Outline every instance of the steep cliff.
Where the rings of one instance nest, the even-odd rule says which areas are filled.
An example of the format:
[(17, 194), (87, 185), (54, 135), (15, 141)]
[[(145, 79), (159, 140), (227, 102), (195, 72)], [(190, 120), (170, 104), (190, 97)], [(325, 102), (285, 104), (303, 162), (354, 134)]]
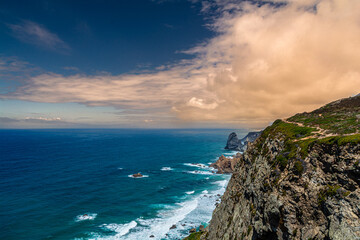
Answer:
[(248, 143), (248, 148), (238, 162), (221, 202), (215, 209), (212, 219), (206, 232), (201, 235), (200, 239), (307, 239), (360, 239), (360, 113), (360, 96), (336, 101), (310, 113), (298, 114), (286, 120), (278, 120), (262, 132), (261, 136), (252, 143)]

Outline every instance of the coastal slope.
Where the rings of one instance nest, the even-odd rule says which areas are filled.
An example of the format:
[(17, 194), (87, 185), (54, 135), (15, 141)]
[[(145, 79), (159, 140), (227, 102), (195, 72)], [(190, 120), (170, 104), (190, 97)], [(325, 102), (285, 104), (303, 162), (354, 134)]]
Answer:
[(247, 148), (237, 165), (219, 205), (215, 209), (211, 220), (206, 232), (198, 235), (200, 239), (216, 240), (221, 239), (324, 239), (356, 239), (360, 237), (360, 133), (360, 95), (350, 98), (340, 100), (327, 105), (310, 113), (301, 113), (287, 119), (275, 121), (271, 126), (267, 127), (253, 143), (249, 143)]

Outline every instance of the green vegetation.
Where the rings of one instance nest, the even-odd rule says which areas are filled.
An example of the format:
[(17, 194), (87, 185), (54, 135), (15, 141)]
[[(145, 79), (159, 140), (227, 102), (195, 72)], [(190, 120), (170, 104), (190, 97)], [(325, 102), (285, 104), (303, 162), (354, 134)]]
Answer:
[(311, 133), (317, 130), (315, 128), (307, 127), (302, 127), (292, 123), (288, 123), (284, 122), (283, 121), (278, 119), (270, 126), (266, 128), (263, 132), (262, 137), (266, 137), (270, 135), (270, 134), (274, 136), (278, 133), (279, 133), (285, 136), (286, 138), (295, 139), (306, 137), (311, 135)]
[(199, 240), (201, 236), (203, 233), (201, 232), (194, 232), (196, 233), (191, 233), (189, 236), (184, 239), (185, 240)]
[(320, 190), (318, 197), (318, 204), (321, 205), (330, 197), (332, 197), (336, 195), (338, 190), (340, 189), (340, 186), (338, 185), (333, 186), (329, 185), (327, 185), (324, 189)]
[(251, 224), (249, 227), (248, 225), (247, 235), (249, 235), (252, 229), (252, 228)]
[(299, 175), (302, 175), (303, 171), (304, 173), (304, 168), (302, 162), (298, 160), (297, 160), (294, 165), (295, 172)]
[[(281, 120), (276, 120), (273, 124), (265, 129), (260, 137), (255, 143), (255, 147), (258, 153), (264, 154), (264, 148), (268, 153), (268, 148), (264, 143), (267, 138), (273, 139), (281, 137), (284, 141), (285, 145), (283, 151), (276, 156), (275, 161), (272, 162), (272, 169), (274, 170), (278, 167), (282, 172), (287, 167), (290, 161), (294, 161), (294, 172), (301, 176), (304, 171), (304, 166), (301, 160), (306, 158), (309, 154), (309, 150), (316, 144), (324, 145), (331, 145), (335, 144), (340, 146), (346, 144), (360, 144), (360, 134), (356, 134), (344, 136), (332, 136), (324, 138), (318, 138), (314, 133), (318, 130), (315, 128), (307, 126), (302, 127), (294, 123), (288, 123)], [(289, 120), (300, 119), (301, 115), (297, 115)], [(303, 122), (310, 123), (311, 119), (305, 121), (305, 117)], [(276, 185), (276, 181), (272, 183)], [(303, 139), (307, 137), (311, 138)]]
[(305, 113), (297, 114), (287, 120), (294, 122), (302, 123), (306, 126), (311, 127), (317, 126), (328, 131), (328, 133), (341, 134), (347, 134), (356, 133), (356, 131), (360, 129), (360, 97), (356, 97), (352, 98), (344, 99), (343, 100), (328, 104), (321, 108), (309, 113)]
[(288, 163), (288, 159), (281, 154), (276, 157), (276, 162), (280, 165), (280, 169), (283, 170), (285, 169)]
[(256, 210), (253, 204), (250, 205), (250, 211), (253, 218), (256, 214)]

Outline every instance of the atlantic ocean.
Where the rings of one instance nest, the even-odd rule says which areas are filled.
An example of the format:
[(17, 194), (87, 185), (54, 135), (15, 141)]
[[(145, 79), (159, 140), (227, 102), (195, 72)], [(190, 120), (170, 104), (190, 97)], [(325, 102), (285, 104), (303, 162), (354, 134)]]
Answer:
[[(216, 203), (220, 201), (219, 197), (224, 191), (230, 176), (216, 174), (208, 166), (221, 155), (231, 155), (235, 153), (223, 149), (229, 133), (234, 130), (224, 129), (176, 129), (160, 130), (138, 129), (51, 129), (49, 130), (0, 130), (0, 239), (129, 239), (179, 239), (187, 235), (190, 229), (201, 224), (206, 225), (210, 219)], [(143, 178), (133, 178), (132, 173), (142, 173)]]

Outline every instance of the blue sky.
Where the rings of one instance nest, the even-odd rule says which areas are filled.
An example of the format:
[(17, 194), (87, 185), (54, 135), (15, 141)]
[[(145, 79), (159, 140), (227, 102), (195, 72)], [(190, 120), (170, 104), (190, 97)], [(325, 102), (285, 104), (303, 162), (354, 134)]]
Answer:
[(359, 19), (360, 3), (354, 0), (305, 0), (263, 0), (253, 1), (231, 0), (177, 0), (87, 1), (19, 1), (13, 0), (0, 2), (0, 128), (140, 127), (146, 128), (213, 127), (261, 128), (278, 118), (288, 117), (297, 112), (310, 111), (332, 100), (353, 95), (360, 91), (353, 86), (360, 86), (360, 54), (358, 46), (360, 35)]
[[(2, 1), (0, 15), (1, 24), (0, 28), (1, 54), (8, 56), (17, 56), (30, 63), (45, 70), (65, 74), (69, 74), (72, 68), (88, 74), (104, 71), (116, 74), (132, 71), (147, 69), (188, 57), (178, 52), (190, 48), (210, 37), (213, 33), (203, 25), (207, 24), (200, 12), (200, 6), (187, 1), (163, 1), (159, 2), (147, 0), (134, 0), (131, 1)], [(15, 32), (11, 26), (21, 26), (25, 27), (31, 23), (47, 30), (50, 33), (55, 34), (60, 41), (51, 45), (44, 44), (40, 39), (31, 39)]]

